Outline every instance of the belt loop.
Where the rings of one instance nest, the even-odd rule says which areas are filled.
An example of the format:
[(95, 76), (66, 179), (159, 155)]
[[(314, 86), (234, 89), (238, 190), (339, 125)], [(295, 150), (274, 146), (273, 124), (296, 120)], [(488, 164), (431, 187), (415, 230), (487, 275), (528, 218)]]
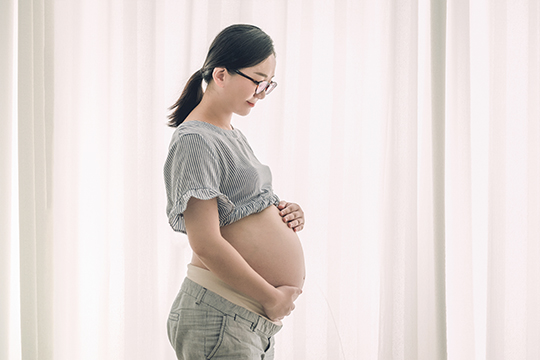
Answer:
[(200, 305), (201, 302), (207, 290), (206, 288), (202, 288), (199, 292), (196, 298), (196, 305)]
[(259, 316), (258, 315), (256, 321), (252, 323), (251, 329), (254, 333), (257, 330), (261, 317)]

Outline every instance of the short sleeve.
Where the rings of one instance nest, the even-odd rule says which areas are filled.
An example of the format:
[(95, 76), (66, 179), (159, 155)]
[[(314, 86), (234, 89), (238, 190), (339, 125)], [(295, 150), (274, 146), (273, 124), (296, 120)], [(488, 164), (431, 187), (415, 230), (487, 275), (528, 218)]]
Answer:
[(165, 168), (165, 178), (168, 202), (167, 209), (170, 224), (173, 230), (186, 233), (183, 214), (191, 197), (203, 200), (217, 198), (220, 221), (233, 211), (234, 205), (229, 198), (220, 191), (221, 180), (224, 171), (216, 152), (200, 134), (184, 134), (174, 139), (170, 146)]

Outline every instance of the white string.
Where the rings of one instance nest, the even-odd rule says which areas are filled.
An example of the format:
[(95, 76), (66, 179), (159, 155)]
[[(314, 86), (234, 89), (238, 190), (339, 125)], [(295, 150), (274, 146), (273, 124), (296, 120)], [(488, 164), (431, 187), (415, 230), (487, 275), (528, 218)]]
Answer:
[(327, 305), (331, 319), (338, 337), (341, 352), (344, 360), (348, 359), (346, 358), (343, 346), (342, 341), (336, 321), (328, 300), (319, 284), (315, 284), (325, 301)]

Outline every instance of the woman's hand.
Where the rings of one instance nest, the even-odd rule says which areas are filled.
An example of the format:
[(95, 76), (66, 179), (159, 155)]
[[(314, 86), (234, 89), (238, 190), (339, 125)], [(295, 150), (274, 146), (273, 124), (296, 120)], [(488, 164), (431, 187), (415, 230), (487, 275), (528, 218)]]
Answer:
[(268, 318), (274, 321), (278, 320), (282, 320), (284, 317), (289, 315), (293, 311), (295, 307), (294, 302), (302, 292), (302, 290), (298, 288), (291, 286), (280, 286), (276, 288), (275, 296), (263, 304), (263, 308)]
[(296, 232), (300, 231), (304, 228), (305, 220), (303, 211), (299, 205), (294, 203), (290, 203), (282, 200), (277, 206), (280, 211), (280, 216), (281, 214), (283, 220), (288, 226), (290, 228)]

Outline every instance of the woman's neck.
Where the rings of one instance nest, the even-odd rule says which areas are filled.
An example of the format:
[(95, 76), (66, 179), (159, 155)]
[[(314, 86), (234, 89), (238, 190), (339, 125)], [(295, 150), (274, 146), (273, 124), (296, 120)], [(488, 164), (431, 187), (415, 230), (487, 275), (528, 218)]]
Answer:
[(232, 116), (232, 112), (228, 112), (224, 110), (222, 106), (220, 106), (219, 102), (212, 98), (211, 94), (205, 93), (201, 101), (189, 115), (186, 119), (186, 121), (193, 120), (203, 121), (224, 129), (228, 130), (232, 130), (231, 122)]

